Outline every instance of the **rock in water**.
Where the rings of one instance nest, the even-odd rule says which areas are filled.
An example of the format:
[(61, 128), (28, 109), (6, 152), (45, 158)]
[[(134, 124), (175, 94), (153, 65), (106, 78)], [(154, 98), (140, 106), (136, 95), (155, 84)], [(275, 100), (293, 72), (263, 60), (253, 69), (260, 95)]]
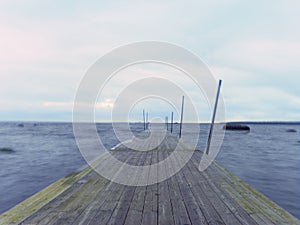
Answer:
[(250, 127), (246, 125), (236, 124), (227, 124), (223, 126), (223, 129), (226, 130), (239, 130), (246, 131), (250, 131)]
[(0, 148), (0, 152), (7, 153), (11, 153), (15, 152), (13, 149), (4, 147), (5, 148)]
[(294, 129), (293, 129), (287, 129), (286, 132), (289, 132), (294, 133), (298, 131)]

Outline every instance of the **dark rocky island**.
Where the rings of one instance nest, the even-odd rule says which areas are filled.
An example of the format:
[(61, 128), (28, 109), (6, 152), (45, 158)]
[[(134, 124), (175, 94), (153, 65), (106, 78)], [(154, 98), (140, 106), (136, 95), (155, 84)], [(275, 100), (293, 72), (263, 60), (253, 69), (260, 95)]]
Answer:
[(238, 124), (225, 124), (223, 127), (224, 130), (230, 130), (245, 131), (250, 131), (250, 127), (246, 125)]
[(286, 132), (296, 133), (298, 131), (295, 129), (287, 129)]

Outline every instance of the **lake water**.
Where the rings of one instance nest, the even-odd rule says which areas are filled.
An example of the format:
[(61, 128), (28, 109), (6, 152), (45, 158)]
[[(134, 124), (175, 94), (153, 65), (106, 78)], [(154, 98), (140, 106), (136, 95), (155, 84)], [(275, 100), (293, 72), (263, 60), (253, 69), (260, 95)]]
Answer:
[[(22, 123), (25, 126), (17, 126), (21, 123), (10, 122), (1, 122), (0, 128), (0, 214), (62, 177), (86, 165), (85, 161), (78, 150), (74, 137), (71, 123)], [(300, 219), (300, 128), (299, 124), (277, 124), (264, 123), (260, 124), (249, 124), (251, 132), (227, 131), (217, 161), (240, 178)], [(103, 123), (97, 125), (98, 132), (106, 148), (111, 148), (120, 142), (114, 134), (111, 124)], [(197, 149), (205, 149), (209, 125), (204, 123), (201, 127)], [(193, 124), (183, 125), (184, 141), (189, 142), (189, 134), (196, 133), (200, 126)], [(142, 124), (132, 124), (131, 128), (135, 133), (143, 129)], [(287, 132), (288, 129), (294, 129), (298, 132)], [(86, 141), (93, 148), (93, 143)], [(176, 126), (175, 133), (179, 132)]]

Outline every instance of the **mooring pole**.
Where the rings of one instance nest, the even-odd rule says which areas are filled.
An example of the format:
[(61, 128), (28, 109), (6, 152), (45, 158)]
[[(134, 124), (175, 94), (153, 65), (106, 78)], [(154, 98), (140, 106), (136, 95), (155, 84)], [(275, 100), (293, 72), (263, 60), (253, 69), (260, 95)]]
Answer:
[(165, 123), (167, 131), (168, 129), (168, 116), (165, 117)]
[(145, 121), (145, 112), (143, 108), (143, 119), (144, 127), (144, 131), (146, 129), (145, 124), (146, 126)]
[(170, 130), (172, 134), (173, 131), (173, 112), (171, 112), (171, 127)]
[(148, 111), (146, 114), (146, 129), (148, 129)]
[(184, 96), (182, 96), (182, 100), (181, 115), (180, 125), (179, 134), (179, 138), (181, 138), (182, 130), (183, 117), (184, 103)]
[(222, 80), (219, 80), (219, 82), (216, 98), (215, 102), (214, 109), (213, 113), (212, 118), (210, 129), (208, 139), (206, 151), (206, 154), (210, 153), (209, 152), (211, 141), (213, 130), (215, 119), (217, 108), (219, 96), (222, 83)]

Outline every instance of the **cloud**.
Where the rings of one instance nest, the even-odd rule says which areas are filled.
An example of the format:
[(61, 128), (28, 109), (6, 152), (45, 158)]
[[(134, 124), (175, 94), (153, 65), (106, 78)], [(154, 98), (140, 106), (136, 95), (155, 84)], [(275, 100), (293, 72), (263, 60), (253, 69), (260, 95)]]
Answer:
[(233, 86), (241, 85), (246, 84), (251, 80), (253, 79), (254, 74), (249, 71), (245, 70), (242, 70), (230, 67), (218, 67), (214, 66), (210, 68), (212, 72), (217, 79), (221, 79), (224, 81), (225, 85), (225, 86), (230, 88)]
[(250, 120), (292, 120), (297, 121), (299, 117), (296, 116), (300, 109), (300, 96), (290, 94), (285, 91), (276, 88), (268, 87), (260, 87), (256, 88), (248, 87), (237, 87), (230, 90), (230, 93), (225, 93), (225, 101), (226, 105), (227, 117), (232, 120), (237, 120), (238, 118), (242, 118)]
[[(93, 107), (100, 109), (111, 109), (114, 107), (114, 103), (112, 99), (104, 99), (106, 100), (99, 102), (94, 103), (96, 104), (88, 104), (84, 102), (78, 102), (77, 104), (81, 105), (81, 107), (88, 108), (90, 107), (95, 108)], [(47, 107), (54, 108), (52, 107), (63, 109), (69, 109), (74, 106), (74, 102), (43, 102), (42, 105), (43, 107)]]
[(97, 102), (95, 106), (96, 108), (105, 109), (112, 109), (114, 107), (114, 103), (112, 99), (105, 99), (105, 100), (101, 102)]
[(295, 71), (300, 71), (300, 66), (299, 62), (300, 54), (300, 41), (288, 41), (266, 40), (252, 40), (242, 40), (238, 42), (231, 43), (219, 49), (214, 53), (212, 57), (218, 60), (222, 60), (224, 64), (225, 63), (250, 70), (259, 70), (271, 72), (283, 72), (285, 73)]
[(73, 106), (73, 102), (44, 102), (41, 104), (45, 107), (52, 107), (50, 108), (54, 107), (63, 108), (61, 107), (65, 108), (69, 108)]

